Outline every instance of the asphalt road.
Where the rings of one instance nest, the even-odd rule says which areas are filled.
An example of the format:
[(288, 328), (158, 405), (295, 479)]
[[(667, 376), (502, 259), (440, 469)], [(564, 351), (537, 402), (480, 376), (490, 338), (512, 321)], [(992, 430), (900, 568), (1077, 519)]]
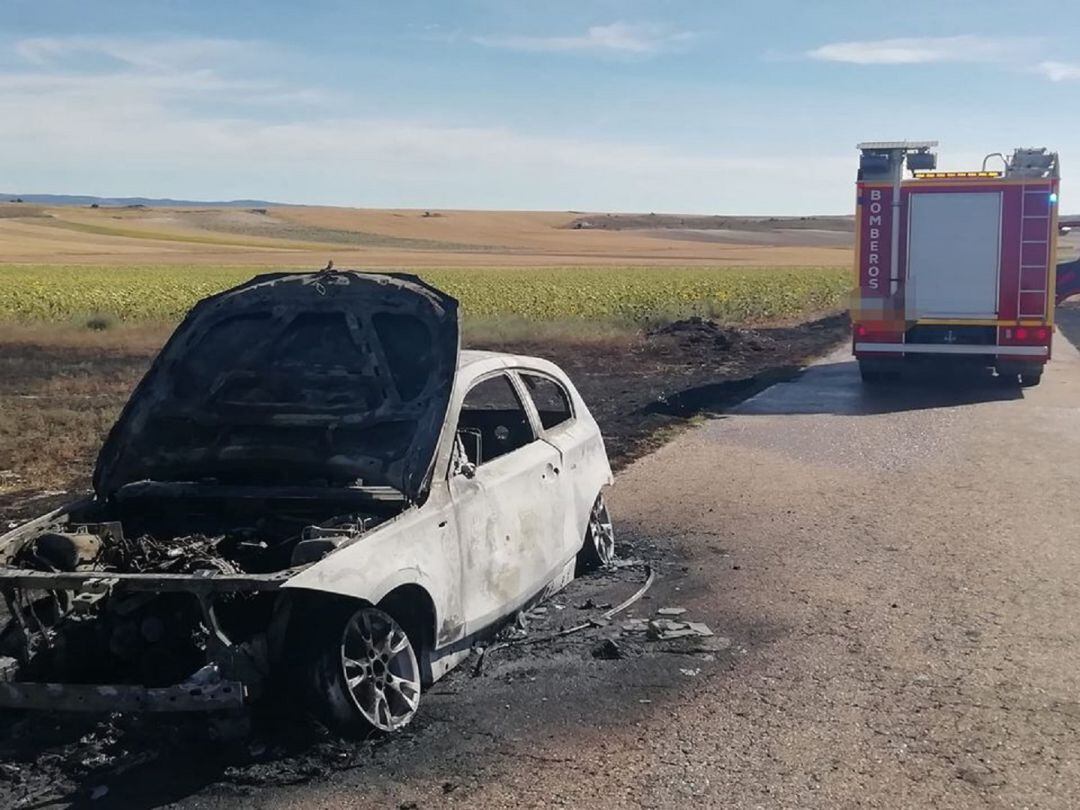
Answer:
[[(616, 661), (595, 660), (586, 644), (538, 651), (482, 678), (449, 680), (426, 699), (425, 718), (407, 739), (374, 749), (368, 762), (298, 786), (267, 789), (210, 802), (278, 807), (688, 807), (1076, 807), (1080, 800), (1080, 354), (1059, 334), (1055, 357), (1040, 387), (1026, 390), (954, 375), (865, 390), (845, 347), (791, 381), (771, 387), (726, 415), (709, 419), (621, 473), (609, 501), (624, 537), (666, 559), (661, 578), (637, 613), (641, 617), (663, 604), (680, 606), (733, 642), (728, 653), (687, 656), (620, 639), (627, 657)], [(1080, 338), (1080, 310), (1064, 313), (1067, 331)]]

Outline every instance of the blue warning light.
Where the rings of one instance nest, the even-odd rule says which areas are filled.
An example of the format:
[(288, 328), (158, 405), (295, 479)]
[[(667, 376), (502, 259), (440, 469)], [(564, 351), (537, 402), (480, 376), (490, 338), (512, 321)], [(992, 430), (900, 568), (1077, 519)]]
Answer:
[(1049, 200), (1050, 204), (1056, 204), (1058, 201), (1058, 195), (1055, 191), (1049, 194)]

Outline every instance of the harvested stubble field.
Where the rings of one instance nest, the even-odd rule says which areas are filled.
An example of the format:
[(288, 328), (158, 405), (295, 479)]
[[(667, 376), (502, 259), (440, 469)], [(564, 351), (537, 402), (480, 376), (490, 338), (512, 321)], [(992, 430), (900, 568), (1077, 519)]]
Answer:
[(342, 267), (541, 267), (558, 265), (713, 266), (841, 266), (851, 262), (851, 222), (833, 217), (789, 219), (731, 217), (702, 219), (649, 215), (630, 221), (620, 217), (618, 230), (581, 226), (594, 220), (610, 225), (608, 218), (578, 212), (381, 210), (298, 206), (243, 209), (238, 207), (180, 208), (41, 206), (0, 202), (0, 256), (12, 263), (139, 265), (169, 264), (321, 267), (329, 257)]

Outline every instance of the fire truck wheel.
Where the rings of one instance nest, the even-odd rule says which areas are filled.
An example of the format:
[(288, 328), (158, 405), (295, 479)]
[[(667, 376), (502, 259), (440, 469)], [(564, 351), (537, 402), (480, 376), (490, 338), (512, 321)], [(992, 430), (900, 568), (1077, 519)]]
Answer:
[(1020, 383), (1022, 387), (1033, 387), (1040, 384), (1042, 376), (1042, 371), (1035, 373), (1022, 373), (1020, 376)]

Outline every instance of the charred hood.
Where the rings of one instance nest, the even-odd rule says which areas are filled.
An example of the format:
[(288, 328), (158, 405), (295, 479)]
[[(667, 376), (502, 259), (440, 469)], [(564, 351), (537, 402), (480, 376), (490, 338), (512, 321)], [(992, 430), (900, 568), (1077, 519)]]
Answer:
[(411, 275), (340, 272), (269, 274), (199, 302), (173, 334), (135, 390), (101, 450), (94, 473), (94, 487), (98, 497), (108, 497), (125, 484), (142, 480), (343, 486), (357, 483), (392, 486), (414, 502), (425, 494), (451, 391), (459, 348), (458, 302)]

